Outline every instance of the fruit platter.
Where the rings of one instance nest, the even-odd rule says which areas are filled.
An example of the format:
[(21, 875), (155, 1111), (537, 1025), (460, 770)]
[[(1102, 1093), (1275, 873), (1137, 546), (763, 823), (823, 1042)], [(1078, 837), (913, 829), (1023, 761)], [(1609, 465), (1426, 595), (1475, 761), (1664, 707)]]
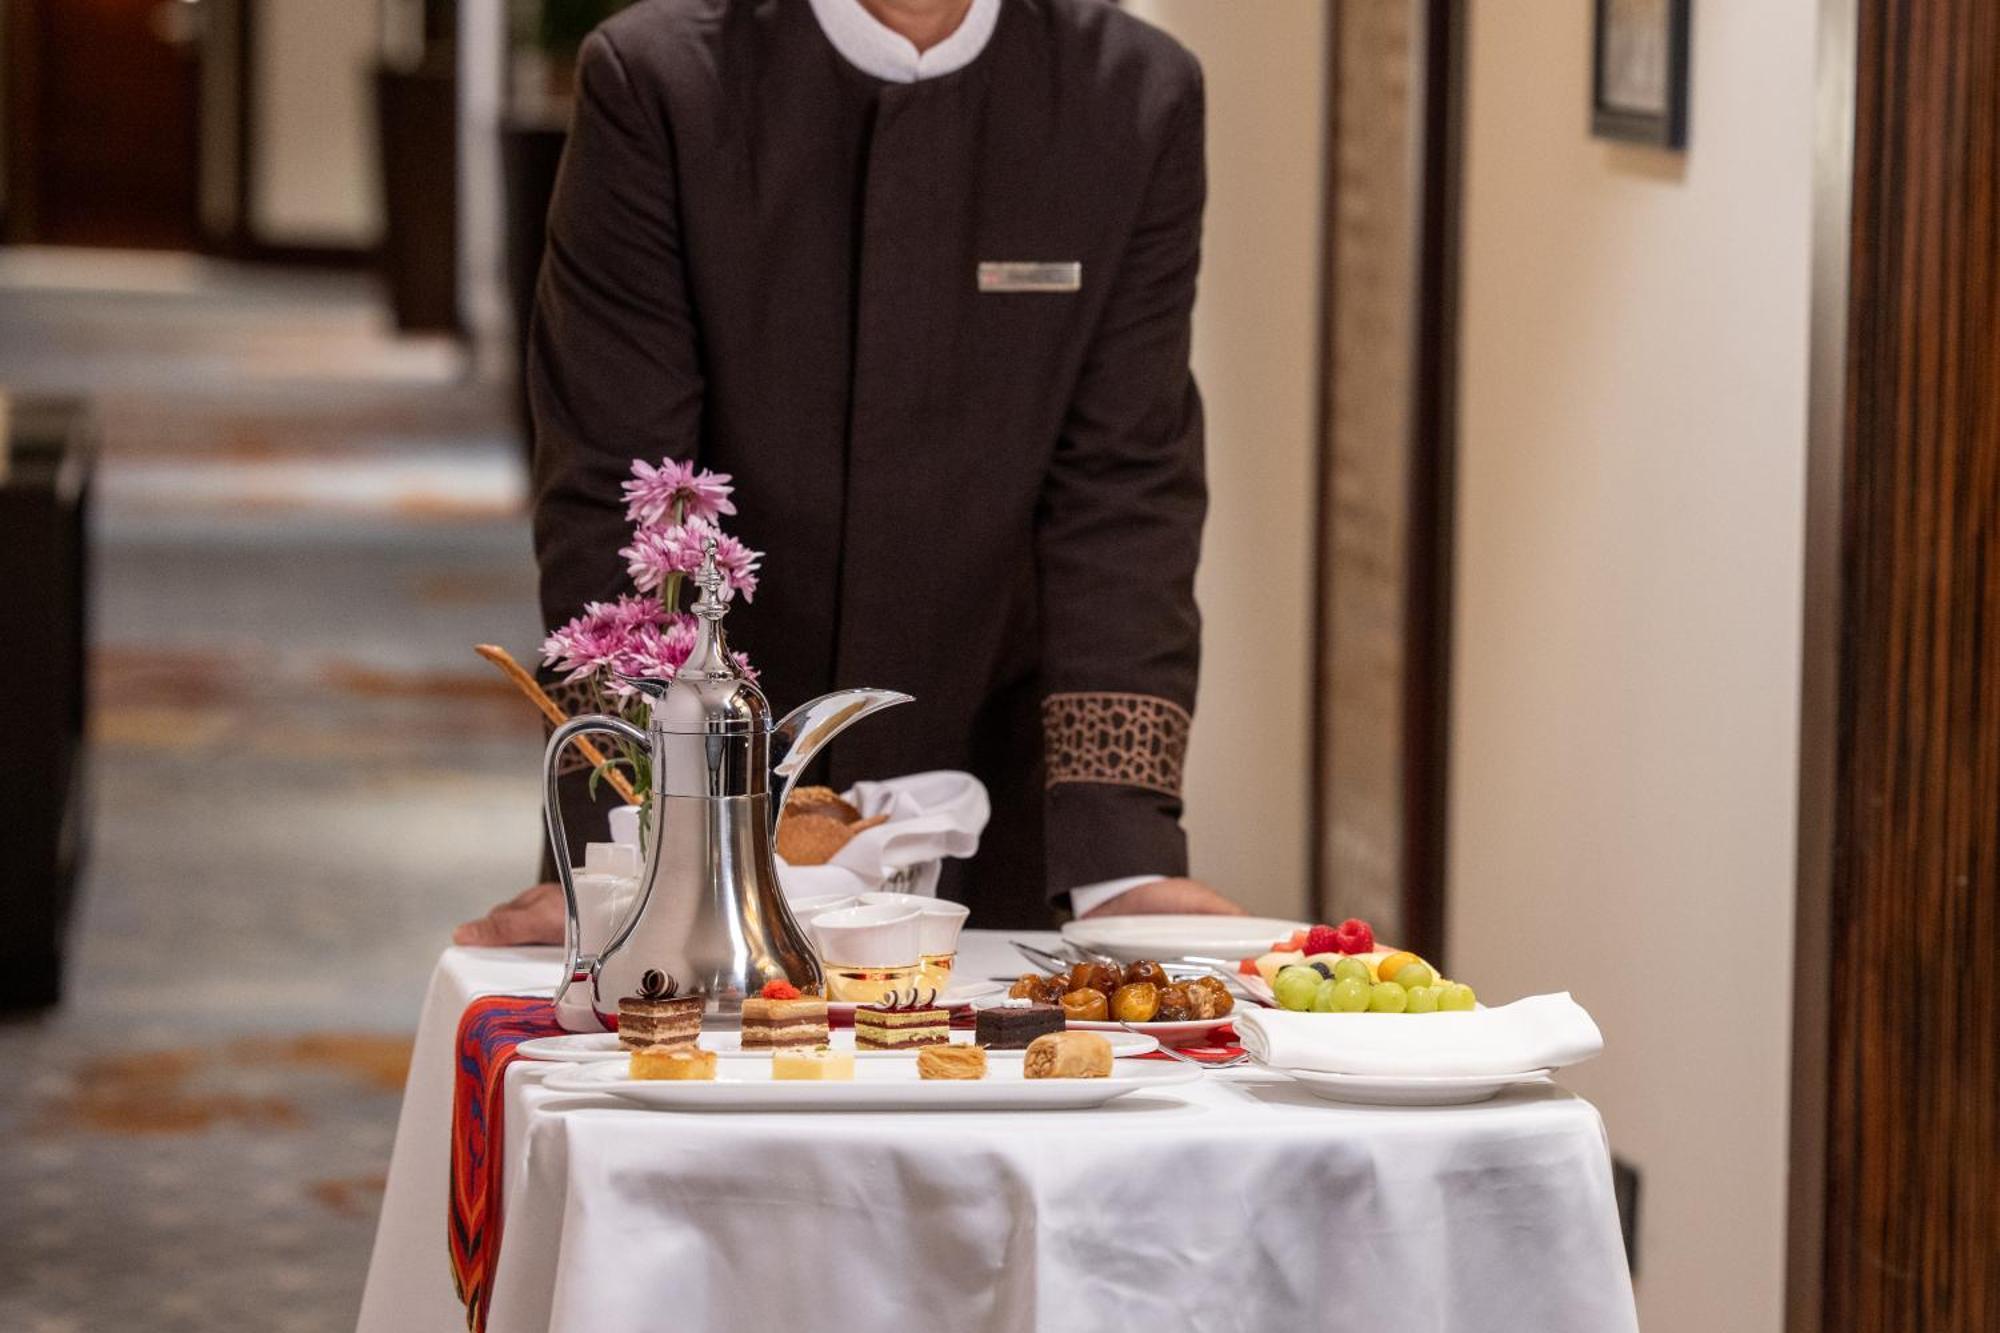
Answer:
[(1275, 1007), (1293, 1012), (1399, 1014), (1416, 1015), (1471, 1011), (1479, 1007), (1473, 987), (1447, 979), (1430, 963), (1410, 951), (1379, 948), (1368, 923), (1350, 918), (1338, 926), (1314, 925), (1274, 944), (1270, 951), (1239, 966), (1244, 975), (1261, 981)]

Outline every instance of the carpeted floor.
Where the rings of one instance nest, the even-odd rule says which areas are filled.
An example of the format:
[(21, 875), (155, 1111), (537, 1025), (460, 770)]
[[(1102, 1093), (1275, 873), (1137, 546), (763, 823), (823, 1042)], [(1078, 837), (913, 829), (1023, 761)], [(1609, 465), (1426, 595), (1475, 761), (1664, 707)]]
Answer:
[(346, 1330), (355, 1320), (414, 1022), (430, 966), (451, 924), (526, 883), (537, 853), (538, 720), (468, 650), (490, 639), (527, 656), (538, 636), (519, 458), (504, 389), (465, 383), (455, 348), (390, 338), (377, 297), (361, 279), (278, 277), (192, 261), (0, 252), (0, 387), (90, 393), (105, 427), (95, 539), (92, 859), (73, 935), (70, 995), (59, 1011), (0, 1029), (0, 1329), (33, 1333), (78, 1330)]

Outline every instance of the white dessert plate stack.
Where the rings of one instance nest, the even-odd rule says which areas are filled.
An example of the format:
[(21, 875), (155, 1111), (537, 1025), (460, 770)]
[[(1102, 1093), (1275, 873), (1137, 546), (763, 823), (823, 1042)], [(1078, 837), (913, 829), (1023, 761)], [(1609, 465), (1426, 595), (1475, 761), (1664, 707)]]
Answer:
[(1170, 1088), (1197, 1080), (1203, 1071), (1181, 1063), (1116, 1061), (1108, 1078), (1027, 1079), (1020, 1061), (991, 1060), (984, 1080), (920, 1080), (913, 1061), (857, 1062), (853, 1081), (775, 1081), (768, 1061), (718, 1061), (718, 1077), (713, 1081), (632, 1080), (623, 1064), (604, 1062), (566, 1066), (550, 1071), (542, 1086), (558, 1093), (611, 1097), (643, 1107), (684, 1111), (868, 1111), (897, 1110), (958, 1111), (1065, 1109), (1097, 1106), (1132, 1093)]
[(1061, 926), (1062, 938), (1083, 949), (1127, 963), (1145, 960), (1166, 960), (1190, 956), (1232, 960), (1260, 956), (1270, 951), (1273, 942), (1287, 938), (1305, 927), (1305, 923), (1272, 918), (1187, 914), (1164, 914), (1105, 917), (1072, 921)]

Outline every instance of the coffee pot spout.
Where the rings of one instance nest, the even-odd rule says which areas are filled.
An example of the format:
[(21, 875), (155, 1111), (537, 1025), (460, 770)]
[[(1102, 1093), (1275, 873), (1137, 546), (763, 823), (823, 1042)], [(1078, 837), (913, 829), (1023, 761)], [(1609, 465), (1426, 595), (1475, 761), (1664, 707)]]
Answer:
[(913, 701), (913, 696), (887, 689), (858, 688), (832, 692), (798, 706), (776, 723), (771, 734), (771, 770), (774, 781), (773, 823), (781, 815), (788, 797), (802, 772), (830, 741), (853, 724), (884, 709)]

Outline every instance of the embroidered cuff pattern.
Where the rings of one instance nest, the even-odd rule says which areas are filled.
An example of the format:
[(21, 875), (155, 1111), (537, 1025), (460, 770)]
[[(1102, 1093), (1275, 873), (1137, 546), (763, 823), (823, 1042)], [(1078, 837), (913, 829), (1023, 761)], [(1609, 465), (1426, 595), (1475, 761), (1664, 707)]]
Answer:
[(1179, 797), (1191, 722), (1191, 714), (1170, 700), (1138, 693), (1060, 693), (1044, 699), (1042, 708), (1047, 786), (1066, 782), (1088, 782), (1135, 786)]

